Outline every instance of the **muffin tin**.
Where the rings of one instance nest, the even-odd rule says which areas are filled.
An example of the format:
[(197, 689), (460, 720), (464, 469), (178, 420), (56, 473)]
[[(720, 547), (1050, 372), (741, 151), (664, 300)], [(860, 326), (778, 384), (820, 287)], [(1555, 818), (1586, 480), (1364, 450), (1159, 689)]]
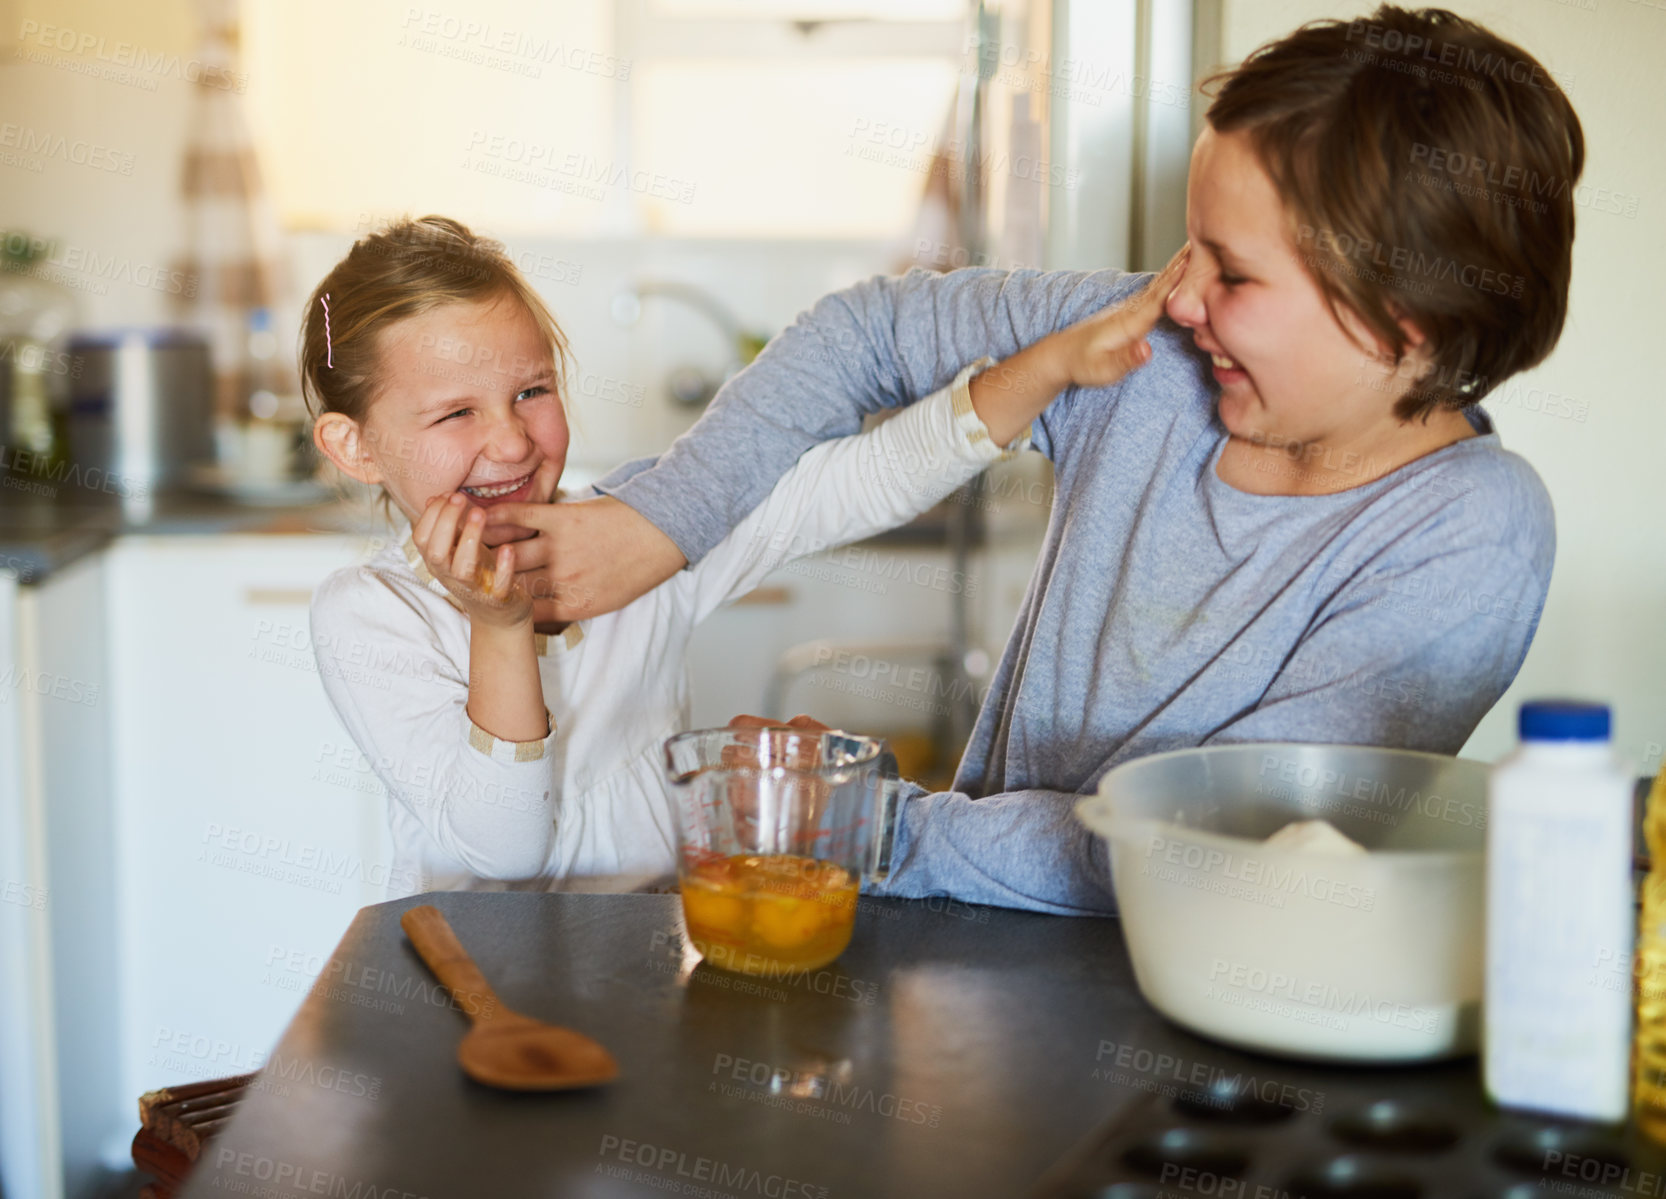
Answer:
[(1318, 1080), (1324, 1103), (1301, 1106), (1274, 1101), (1233, 1078), (1171, 1096), (1146, 1095), (1133, 1100), (1060, 1162), (1030, 1191), (1030, 1199), (1557, 1199), (1666, 1197), (1666, 1151), (1629, 1126), (1614, 1127), (1502, 1112), (1488, 1105), (1475, 1085), (1382, 1073)]

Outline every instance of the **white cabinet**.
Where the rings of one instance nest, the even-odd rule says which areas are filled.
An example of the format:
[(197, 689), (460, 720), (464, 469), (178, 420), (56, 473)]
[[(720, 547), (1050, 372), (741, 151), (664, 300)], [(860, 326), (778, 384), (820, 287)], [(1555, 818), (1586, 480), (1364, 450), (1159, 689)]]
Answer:
[(52, 996), (49, 1019), (36, 1034), (54, 1069), (49, 1109), (55, 1122), (65, 1196), (80, 1196), (97, 1183), (101, 1154), (114, 1129), (125, 1127), (130, 1140), (135, 1096), (117, 1096), (111, 1084), (119, 1058), (118, 1019), (111, 1001), (118, 951), (112, 916), (115, 906), (115, 844), (111, 818), (107, 665), (108, 597), (102, 557), (95, 555), (78, 561), (20, 592), (16, 626), (24, 650), (23, 665), (10, 691), (26, 715), (23, 757), (29, 790), (39, 810), (39, 858), (50, 943), (41, 980)]
[(13, 574), (0, 569), (0, 1194), (57, 1199), (62, 1194), (59, 1172), (59, 1124), (54, 1100), (56, 1075), (51, 1033), (52, 1015), (49, 891), (47, 884), (44, 818), (30, 739), (35, 721), (27, 687), (18, 685), (28, 672), (27, 646), (22, 629), (26, 590), (18, 586)]
[(308, 608), (312, 590), (328, 573), (361, 557), (363, 542), (346, 536), (123, 537), (107, 554), (111, 763), (113, 802), (121, 1060), (116, 1086), (127, 1111), (142, 1090), (252, 1069), (264, 1059), (358, 908), (384, 898), (391, 858), (383, 795), (341, 729), (323, 693), (310, 647)]

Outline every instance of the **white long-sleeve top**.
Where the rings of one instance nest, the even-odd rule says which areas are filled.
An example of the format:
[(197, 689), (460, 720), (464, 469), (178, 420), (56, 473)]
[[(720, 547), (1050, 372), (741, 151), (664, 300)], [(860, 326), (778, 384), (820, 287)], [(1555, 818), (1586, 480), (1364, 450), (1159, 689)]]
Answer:
[(823, 443), (807, 451), (760, 505), (700, 562), (623, 608), (535, 639), (550, 731), (540, 742), (504, 742), (476, 726), (468, 717), (469, 619), (427, 569), (409, 538), (325, 579), (312, 600), (312, 640), (327, 697), (387, 791), (394, 852), (389, 897), (434, 890), (594, 888), (612, 879), (659, 876), (675, 869), (674, 800), (662, 768), (662, 742), (689, 724), (688, 644), (695, 626), (716, 608), (746, 593), (787, 561), (902, 524), (940, 501), (1002, 454), (972, 409), (966, 382), (976, 365), (963, 370), (953, 384), (866, 433)]

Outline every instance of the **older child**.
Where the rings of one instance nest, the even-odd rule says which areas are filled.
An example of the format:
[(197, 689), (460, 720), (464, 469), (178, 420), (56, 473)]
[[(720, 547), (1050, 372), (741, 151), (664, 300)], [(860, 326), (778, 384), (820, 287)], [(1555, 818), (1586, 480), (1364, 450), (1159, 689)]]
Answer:
[[(566, 345), (546, 307), (496, 244), (445, 218), (427, 217), (363, 238), (317, 287), (303, 329), (301, 368), (320, 450), (352, 478), (381, 487), (412, 528), (398, 543), (325, 581), (312, 603), (314, 645), (328, 698), (389, 792), (396, 876), (423, 890), (515, 886), (545, 890), (657, 875), (675, 869), (672, 803), (661, 773), (660, 743), (688, 723), (686, 648), (696, 623), (791, 558), (901, 523), (936, 503), (1022, 437), (1045, 402), (1015, 389), (970, 402), (964, 376), (870, 433), (817, 446), (780, 479), (756, 510), (694, 568), (614, 613), (540, 633), (534, 627), (531, 598), (517, 578), (516, 545), (481, 549), (487, 512), (527, 502), (546, 507), (562, 471), (569, 436), (560, 392)], [(1073, 334), (1073, 371), (1084, 381), (1117, 378), (1150, 355), (1141, 337), (1155, 325), (1166, 290), (1153, 289), (1122, 313), (1088, 322)]]
[[(950, 792), (913, 795), (902, 809), (890, 890), (906, 896), (946, 890), (965, 899), (1065, 913), (1112, 908), (1105, 846), (1072, 818), (1072, 806), (1115, 763), (1167, 749), (1242, 741), (1346, 742), (1454, 753), (1517, 674), (1538, 623), (1555, 553), (1551, 501), (1531, 466), (1504, 448), (1477, 401), (1552, 351), (1566, 315), (1582, 132), (1566, 96), (1526, 52), (1451, 12), (1381, 7), (1369, 20), (1314, 22), (1258, 50), (1222, 77), (1192, 159), (1186, 220), (1193, 253), (1146, 368), (1109, 387), (1071, 387), (1053, 364), (1051, 334), (1143, 286), (1130, 274), (972, 270), (871, 280), (821, 301), (727, 387), (699, 424), (651, 469), (603, 484), (583, 527), (553, 512), (522, 561), (547, 561), (546, 578), (595, 588), (592, 604), (605, 607), (705, 551), (809, 443), (854, 429), (865, 411), (929, 392), (984, 353), (1008, 359), (970, 384), (974, 401), (996, 378), (1021, 375), (1052, 396), (1033, 439), (1056, 467), (1054, 511), (1027, 595)], [(1463, 186), (1427, 168), (1435, 156), (1496, 164), (1500, 186)], [(604, 576), (587, 531), (643, 548)], [(678, 553), (665, 554), (621, 501), (671, 536)]]

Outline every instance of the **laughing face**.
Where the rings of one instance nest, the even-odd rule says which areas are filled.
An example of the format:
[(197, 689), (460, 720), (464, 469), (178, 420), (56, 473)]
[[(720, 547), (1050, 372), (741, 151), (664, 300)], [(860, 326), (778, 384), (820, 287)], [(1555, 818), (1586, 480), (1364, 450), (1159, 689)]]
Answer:
[(568, 447), (570, 434), (556, 386), (552, 349), (532, 316), (512, 296), (493, 300), (447, 304), (401, 321), (383, 334), (377, 350), (381, 378), (359, 435), (360, 480), (384, 486), (400, 511), (414, 523), (432, 498), (460, 490), (472, 505), (486, 507), (531, 499), (534, 475), (545, 462), (551, 462), (558, 478)]
[(1274, 488), (1302, 492), (1340, 490), (1369, 480), (1343, 476), (1319, 463), (1368, 460), (1392, 467), (1469, 433), (1468, 422), (1452, 411), (1407, 426), (1393, 415), (1394, 406), (1420, 372), (1417, 332), (1408, 327), (1415, 349), (1399, 367), (1356, 315), (1344, 308), (1339, 323), (1290, 237), (1286, 212), (1274, 184), (1257, 157), (1247, 131), (1220, 134), (1207, 127), (1194, 148), (1188, 186), (1187, 228), (1192, 250), (1186, 273), (1166, 304), (1170, 318), (1191, 330), (1196, 346), (1209, 354), (1219, 390), (1218, 412), (1239, 456), (1271, 455), (1282, 459)]

